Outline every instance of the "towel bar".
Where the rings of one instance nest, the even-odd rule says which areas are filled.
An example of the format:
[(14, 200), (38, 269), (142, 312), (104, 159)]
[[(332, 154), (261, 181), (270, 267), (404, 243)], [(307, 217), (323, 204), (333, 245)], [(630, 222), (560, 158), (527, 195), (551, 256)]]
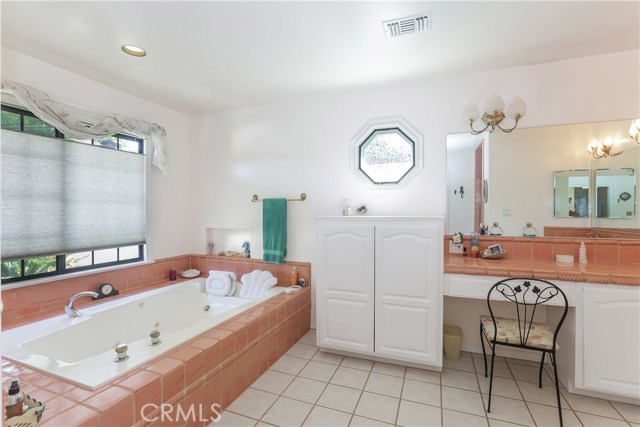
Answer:
[[(299, 198), (291, 198), (285, 199), (288, 201), (305, 201), (307, 196), (306, 193), (301, 193)], [(255, 193), (252, 197), (251, 201), (254, 202), (260, 202), (264, 199), (260, 199), (258, 195), (256, 194)]]

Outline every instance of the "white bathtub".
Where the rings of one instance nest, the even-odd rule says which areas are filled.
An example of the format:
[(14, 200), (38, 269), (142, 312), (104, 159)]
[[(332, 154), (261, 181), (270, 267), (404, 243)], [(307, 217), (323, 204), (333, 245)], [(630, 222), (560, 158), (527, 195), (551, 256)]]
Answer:
[[(128, 372), (203, 332), (280, 293), (284, 288), (273, 287), (260, 300), (249, 300), (236, 297), (218, 297), (207, 295), (204, 291), (205, 278), (199, 278), (124, 298), (110, 301), (80, 310), (84, 314), (77, 319), (62, 315), (2, 332), (2, 354), (8, 359), (85, 387), (95, 389)], [(115, 364), (115, 346), (121, 343), (127, 344), (129, 359)], [(149, 333), (156, 328), (161, 332), (160, 345), (152, 346)]]

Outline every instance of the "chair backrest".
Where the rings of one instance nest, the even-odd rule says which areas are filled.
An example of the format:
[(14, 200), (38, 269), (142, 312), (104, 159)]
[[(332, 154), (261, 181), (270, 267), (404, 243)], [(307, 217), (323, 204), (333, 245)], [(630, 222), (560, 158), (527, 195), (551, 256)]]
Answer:
[(541, 305), (549, 304), (553, 299), (553, 305), (559, 305), (563, 310), (562, 315), (555, 327), (552, 348), (555, 349), (557, 336), (567, 314), (568, 308), (568, 299), (562, 290), (554, 284), (545, 280), (529, 278), (508, 278), (495, 283), (490, 289), (487, 296), (487, 304), (493, 321), (494, 331), (497, 331), (496, 318), (493, 305), (501, 301), (513, 302), (514, 315), (508, 316), (518, 321), (520, 337), (520, 345), (525, 346), (529, 339), (537, 308)]

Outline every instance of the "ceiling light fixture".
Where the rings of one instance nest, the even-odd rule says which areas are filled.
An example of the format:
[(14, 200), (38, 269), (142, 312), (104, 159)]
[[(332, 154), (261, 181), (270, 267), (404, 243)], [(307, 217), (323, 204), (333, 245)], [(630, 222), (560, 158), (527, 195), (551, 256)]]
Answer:
[(637, 119), (633, 120), (629, 130), (629, 135), (634, 139), (636, 143), (640, 144), (640, 119)]
[(505, 117), (504, 109), (505, 105), (503, 99), (494, 92), (489, 97), (486, 104), (484, 112), (481, 119), (486, 126), (480, 130), (474, 129), (473, 124), (480, 116), (479, 110), (475, 103), (469, 102), (463, 110), (462, 117), (464, 122), (469, 124), (472, 134), (477, 135), (489, 129), (489, 132), (493, 132), (497, 128), (507, 133), (512, 132), (517, 126), (519, 120), (526, 114), (527, 108), (525, 102), (518, 96), (512, 99), (507, 108), (506, 115), (516, 122), (511, 128), (504, 128), (499, 125)]
[(146, 56), (147, 53), (144, 49), (134, 45), (123, 45), (121, 48), (123, 52), (124, 52), (129, 55), (137, 57), (142, 57)]
[(612, 153), (611, 150), (614, 144), (613, 138), (607, 137), (602, 141), (598, 141), (595, 137), (586, 150), (596, 159), (605, 158), (610, 156), (612, 157), (617, 155), (622, 154), (623, 150), (616, 152)]

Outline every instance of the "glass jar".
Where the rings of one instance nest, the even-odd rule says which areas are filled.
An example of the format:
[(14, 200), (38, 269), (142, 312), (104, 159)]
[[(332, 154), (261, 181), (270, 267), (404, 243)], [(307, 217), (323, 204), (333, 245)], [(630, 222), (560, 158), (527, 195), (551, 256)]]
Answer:
[(535, 227), (534, 228), (531, 222), (527, 222), (525, 226), (522, 231), (522, 235), (525, 237), (536, 237), (537, 233), (537, 231)]
[(500, 236), (503, 234), (503, 231), (498, 222), (494, 222), (492, 226), (489, 230), (489, 235)]

